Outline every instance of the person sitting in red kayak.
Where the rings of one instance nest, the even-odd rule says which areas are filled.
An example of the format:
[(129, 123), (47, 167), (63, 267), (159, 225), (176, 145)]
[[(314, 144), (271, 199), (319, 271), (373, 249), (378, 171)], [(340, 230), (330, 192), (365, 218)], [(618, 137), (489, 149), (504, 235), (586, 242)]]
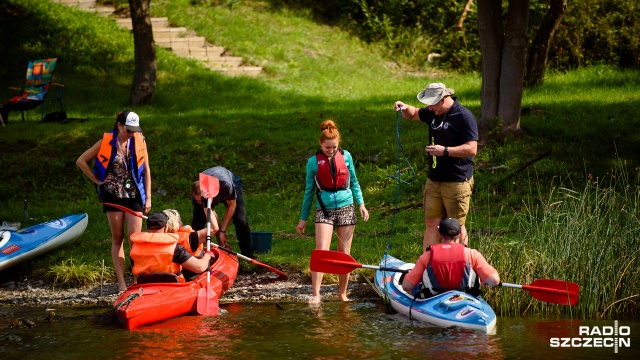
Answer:
[[(179, 236), (178, 243), (188, 250), (191, 255), (198, 257), (201, 257), (204, 252), (204, 247), (203, 245), (206, 241), (206, 228), (196, 231), (188, 225), (184, 225), (178, 211), (174, 209), (166, 209), (162, 212), (168, 216), (168, 220), (166, 226), (166, 233), (175, 233)], [(211, 216), (211, 235), (217, 234), (219, 227), (217, 220), (217, 216)], [(193, 273), (187, 269), (183, 269), (183, 274), (186, 281), (194, 280), (200, 273)]]
[(470, 249), (459, 242), (461, 227), (458, 221), (452, 218), (446, 218), (440, 221), (439, 230), (441, 238), (441, 243), (430, 246), (420, 257), (412, 270), (403, 277), (402, 286), (404, 290), (422, 298), (427, 298), (451, 290), (463, 291), (474, 296), (480, 296), (480, 283), (486, 284), (490, 286), (496, 286), (500, 284), (500, 278), (497, 270), (490, 265), (481, 253), (474, 249)]
[[(196, 274), (202, 273), (208, 269), (210, 262), (215, 259), (215, 253), (208, 251), (200, 257), (195, 256), (184, 246), (180, 244), (180, 236), (176, 233), (167, 233), (167, 225), (169, 218), (164, 212), (155, 212), (147, 218), (147, 232), (138, 232), (131, 235), (132, 246), (130, 256), (134, 261), (133, 274), (137, 276), (137, 283), (162, 282), (185, 282), (185, 277), (182, 272), (182, 268)], [(195, 235), (188, 245), (191, 249), (199, 247), (199, 238)]]

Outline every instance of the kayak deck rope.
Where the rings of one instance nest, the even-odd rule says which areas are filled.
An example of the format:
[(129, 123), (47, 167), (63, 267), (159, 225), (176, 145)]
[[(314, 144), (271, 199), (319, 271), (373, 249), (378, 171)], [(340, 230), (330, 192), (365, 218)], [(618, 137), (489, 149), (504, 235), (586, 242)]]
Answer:
[(132, 301), (137, 298), (143, 295), (144, 293), (144, 288), (140, 287), (138, 291), (129, 295), (126, 299), (122, 301), (114, 311), (116, 315), (121, 307), (125, 306), (125, 310), (126, 310)]

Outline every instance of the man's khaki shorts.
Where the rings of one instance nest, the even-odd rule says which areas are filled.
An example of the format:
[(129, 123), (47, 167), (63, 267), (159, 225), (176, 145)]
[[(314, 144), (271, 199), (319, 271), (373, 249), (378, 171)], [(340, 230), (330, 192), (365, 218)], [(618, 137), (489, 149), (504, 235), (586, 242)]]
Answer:
[(423, 204), (425, 216), (425, 220), (429, 219), (450, 217), (458, 220), (462, 226), (464, 225), (469, 208), (470, 200), (475, 179), (471, 178), (463, 182), (438, 182), (428, 179), (425, 186)]

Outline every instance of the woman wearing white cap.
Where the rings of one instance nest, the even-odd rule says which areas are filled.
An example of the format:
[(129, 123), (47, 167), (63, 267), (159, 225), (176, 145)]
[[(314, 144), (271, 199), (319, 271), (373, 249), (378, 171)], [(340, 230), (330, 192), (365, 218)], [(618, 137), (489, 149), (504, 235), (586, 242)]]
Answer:
[[(151, 208), (151, 178), (148, 155), (146, 145), (139, 122), (139, 116), (134, 112), (128, 110), (118, 113), (112, 130), (104, 133), (103, 137), (77, 159), (76, 163), (86, 176), (97, 185), (100, 202), (116, 204), (123, 206), (140, 213), (148, 213)], [(128, 235), (142, 230), (142, 218), (104, 204), (103, 209), (107, 217), (111, 231), (112, 239), (111, 253), (117, 278), (119, 290), (123, 291), (127, 288), (124, 276), (124, 251), (123, 247), (124, 233), (124, 224), (126, 223)], [(92, 172), (89, 163), (94, 159), (95, 164)]]

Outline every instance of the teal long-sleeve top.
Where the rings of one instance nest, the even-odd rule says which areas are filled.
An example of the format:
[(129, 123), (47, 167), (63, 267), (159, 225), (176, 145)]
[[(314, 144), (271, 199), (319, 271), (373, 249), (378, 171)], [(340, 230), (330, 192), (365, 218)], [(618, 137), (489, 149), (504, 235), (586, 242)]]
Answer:
[[(321, 199), (326, 209), (336, 209), (353, 204), (354, 196), (358, 205), (365, 203), (364, 202), (360, 185), (357, 179), (352, 157), (348, 151), (344, 150), (344, 158), (350, 174), (350, 188), (334, 192), (324, 191), (320, 192)], [(301, 211), (300, 220), (307, 221), (310, 210), (315, 194), (316, 187), (315, 178), (318, 168), (316, 157), (315, 155), (309, 158), (306, 167), (306, 183), (304, 197)], [(316, 201), (316, 209), (320, 209), (320, 204)]]

